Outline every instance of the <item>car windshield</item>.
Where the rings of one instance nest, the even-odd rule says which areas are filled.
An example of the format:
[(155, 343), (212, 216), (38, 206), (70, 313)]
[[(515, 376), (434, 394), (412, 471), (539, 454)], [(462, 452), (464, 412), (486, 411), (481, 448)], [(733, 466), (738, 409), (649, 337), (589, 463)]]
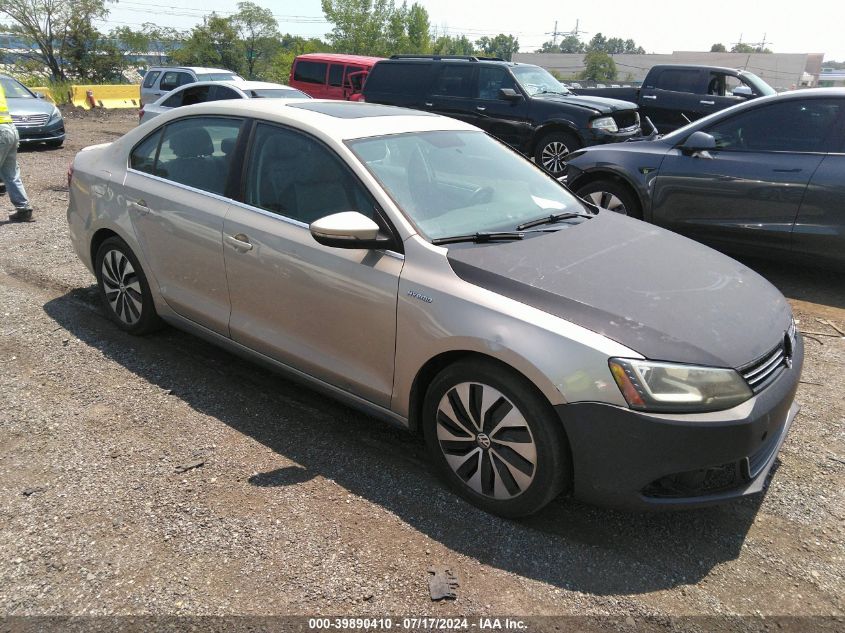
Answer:
[(232, 73), (197, 73), (197, 81), (243, 81), (243, 78), (236, 74)]
[(2, 85), (6, 98), (34, 98), (32, 94), (29, 91), (16, 81), (10, 78), (0, 77), (0, 84)]
[(513, 231), (518, 225), (555, 214), (586, 212), (586, 207), (556, 180), (528, 161), (481, 131), (429, 131), (367, 138), (346, 142), (352, 151), (382, 185), (395, 202), (422, 234), (430, 240), (478, 232)]
[(302, 98), (307, 99), (311, 97), (301, 91), (294, 89), (248, 89), (246, 91), (251, 98), (270, 98), (291, 99)]
[(742, 73), (742, 78), (753, 87), (756, 93), (761, 96), (765, 96), (777, 94), (775, 90), (759, 77), (752, 73), (746, 71)]
[(518, 65), (511, 68), (511, 69), (518, 82), (529, 95), (544, 94), (572, 94), (571, 91), (561, 84), (556, 78), (543, 68), (530, 65)]

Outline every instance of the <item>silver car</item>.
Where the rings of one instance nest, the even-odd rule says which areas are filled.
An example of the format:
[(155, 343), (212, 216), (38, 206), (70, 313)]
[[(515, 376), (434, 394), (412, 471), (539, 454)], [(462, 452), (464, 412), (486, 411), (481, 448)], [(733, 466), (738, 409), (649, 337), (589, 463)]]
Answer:
[(252, 81), (209, 81), (207, 82), (197, 82), (180, 87), (164, 95), (153, 103), (148, 103), (139, 110), (139, 123), (143, 123), (162, 113), (181, 106), (231, 99), (252, 99), (257, 98), (280, 99), (310, 99), (310, 96), (301, 91), (286, 85), (276, 83)]
[(118, 141), (82, 150), (72, 165), (68, 222), (76, 253), (96, 277), (107, 313), (116, 326), (132, 335), (149, 332), (165, 322), (265, 363), (344, 402), (424, 436), (435, 468), (460, 495), (488, 511), (511, 517), (534, 513), (562, 492), (596, 503), (642, 508), (709, 504), (760, 492), (798, 409), (793, 401), (802, 366), (803, 348), (788, 304), (774, 287), (738, 262), (671, 232), (583, 203), (542, 170), (473, 126), (450, 118), (373, 104), (330, 101), (232, 100), (174, 110), (136, 128)]

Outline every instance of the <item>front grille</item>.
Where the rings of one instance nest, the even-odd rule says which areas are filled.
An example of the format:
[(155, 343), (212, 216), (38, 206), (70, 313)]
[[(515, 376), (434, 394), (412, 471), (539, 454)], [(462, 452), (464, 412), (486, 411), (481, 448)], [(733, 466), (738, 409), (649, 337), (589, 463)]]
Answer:
[(17, 115), (13, 114), (12, 117), (13, 122), (18, 128), (39, 127), (43, 126), (49, 121), (49, 114), (18, 115)]
[(640, 122), (638, 112), (635, 110), (625, 110), (623, 111), (615, 112), (612, 116), (620, 131), (628, 131), (637, 128)]
[(791, 365), (791, 358), (795, 340), (795, 327), (793, 323), (782, 340), (776, 347), (759, 359), (739, 370), (741, 374), (756, 395), (770, 384), (787, 368)]

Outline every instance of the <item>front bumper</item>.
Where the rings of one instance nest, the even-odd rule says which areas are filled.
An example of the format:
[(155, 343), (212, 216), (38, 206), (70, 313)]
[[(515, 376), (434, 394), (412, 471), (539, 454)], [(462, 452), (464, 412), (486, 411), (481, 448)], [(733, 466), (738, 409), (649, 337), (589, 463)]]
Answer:
[(37, 127), (16, 125), (18, 132), (21, 144), (28, 144), (57, 141), (65, 139), (65, 131), (64, 122), (60, 120), (58, 123)]
[(633, 138), (638, 138), (642, 136), (642, 128), (638, 125), (632, 128), (615, 132), (609, 132), (605, 130), (590, 128), (582, 130), (582, 139), (584, 146), (588, 146), (612, 143), (623, 142)]
[(555, 407), (567, 432), (572, 452), (574, 497), (592, 503), (634, 509), (672, 508), (709, 505), (761, 492), (798, 409), (794, 399), (803, 363), (803, 341), (798, 337), (792, 363), (772, 384), (746, 402), (729, 410), (703, 414), (652, 414), (601, 403), (573, 403)]

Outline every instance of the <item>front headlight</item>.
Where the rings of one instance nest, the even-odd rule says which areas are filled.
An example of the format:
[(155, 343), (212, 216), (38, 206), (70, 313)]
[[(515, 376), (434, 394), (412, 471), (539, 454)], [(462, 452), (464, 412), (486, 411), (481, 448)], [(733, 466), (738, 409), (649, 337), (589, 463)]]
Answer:
[(62, 118), (60, 110), (55, 106), (54, 106), (50, 116), (49, 123), (52, 123), (61, 119)]
[(694, 366), (671, 363), (619, 358), (612, 358), (609, 362), (611, 372), (624, 397), (632, 409), (659, 412), (704, 412), (722, 410), (736, 406), (752, 396), (751, 389), (741, 376), (733, 369)]
[(594, 129), (598, 129), (610, 132), (618, 132), (618, 127), (615, 121), (612, 117), (602, 117), (592, 120), (589, 125)]

